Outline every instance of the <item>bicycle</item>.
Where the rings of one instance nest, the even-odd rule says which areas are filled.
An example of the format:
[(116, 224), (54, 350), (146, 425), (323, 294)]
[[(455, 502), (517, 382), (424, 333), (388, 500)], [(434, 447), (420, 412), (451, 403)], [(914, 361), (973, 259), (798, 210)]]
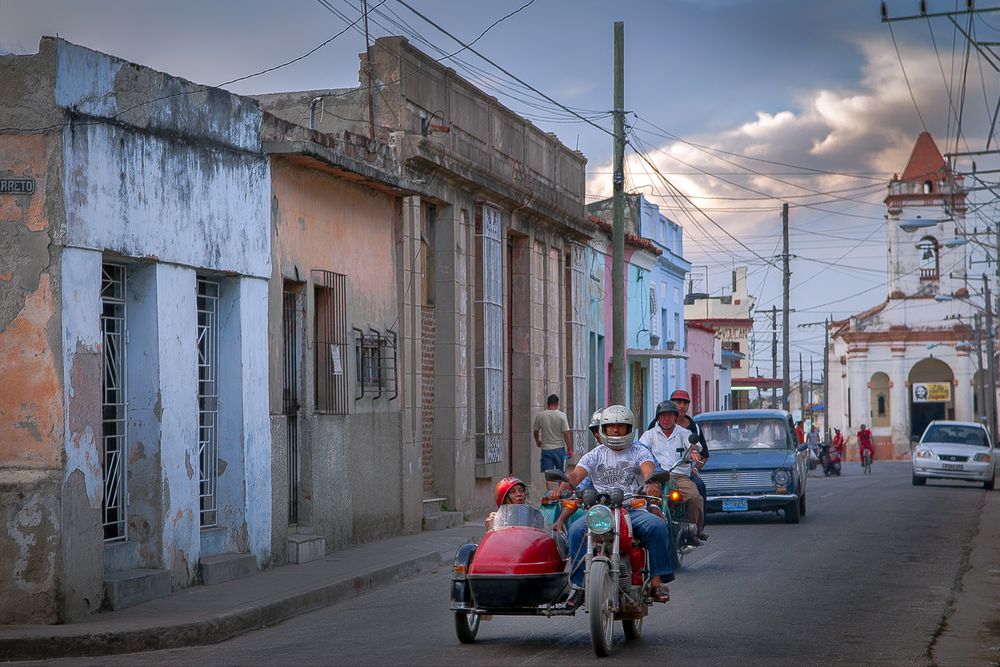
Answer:
[(872, 452), (866, 448), (863, 452), (862, 465), (864, 474), (871, 474)]

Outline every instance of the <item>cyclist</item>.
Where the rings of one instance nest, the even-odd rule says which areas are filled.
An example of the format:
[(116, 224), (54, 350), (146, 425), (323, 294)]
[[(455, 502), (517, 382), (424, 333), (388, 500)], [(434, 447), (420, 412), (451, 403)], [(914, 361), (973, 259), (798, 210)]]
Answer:
[(867, 428), (865, 424), (861, 424), (857, 433), (857, 437), (859, 449), (859, 455), (866, 473), (870, 473), (870, 468), (871, 462), (874, 458), (874, 449), (871, 430)]

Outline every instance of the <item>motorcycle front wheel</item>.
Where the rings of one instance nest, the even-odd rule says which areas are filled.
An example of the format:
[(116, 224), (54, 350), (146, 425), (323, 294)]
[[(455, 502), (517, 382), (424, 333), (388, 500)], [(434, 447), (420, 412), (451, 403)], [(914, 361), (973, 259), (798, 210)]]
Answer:
[(591, 639), (596, 654), (600, 657), (610, 656), (612, 645), (614, 617), (612, 597), (615, 593), (610, 576), (609, 565), (606, 561), (594, 560), (587, 576), (586, 598), (588, 607)]
[(456, 634), (460, 642), (466, 644), (473, 643), (477, 636), (480, 624), (480, 617), (477, 613), (456, 611), (454, 617)]

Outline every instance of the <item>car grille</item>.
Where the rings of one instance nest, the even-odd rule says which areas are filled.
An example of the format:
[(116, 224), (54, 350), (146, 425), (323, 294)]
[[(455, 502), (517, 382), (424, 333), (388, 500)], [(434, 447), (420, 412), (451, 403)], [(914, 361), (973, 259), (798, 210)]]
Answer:
[(964, 462), (968, 461), (969, 456), (951, 455), (941, 454), (943, 455), (939, 455), (939, 459), (943, 461), (956, 462)]
[(709, 493), (721, 493), (741, 491), (769, 491), (775, 488), (771, 477), (773, 470), (742, 470), (740, 471), (727, 471), (705, 472), (700, 473)]

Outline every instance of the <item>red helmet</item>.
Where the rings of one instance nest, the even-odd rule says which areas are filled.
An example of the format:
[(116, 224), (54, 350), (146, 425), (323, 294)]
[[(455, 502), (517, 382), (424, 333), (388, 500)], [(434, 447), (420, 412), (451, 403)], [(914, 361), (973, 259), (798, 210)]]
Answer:
[(500, 507), (509, 491), (514, 487), (518, 485), (526, 489), (526, 484), (518, 478), (513, 476), (508, 476), (497, 482), (495, 489), (495, 497), (497, 507)]
[(689, 403), (692, 401), (689, 394), (686, 390), (682, 389), (675, 389), (670, 396), (670, 400), (683, 400)]

